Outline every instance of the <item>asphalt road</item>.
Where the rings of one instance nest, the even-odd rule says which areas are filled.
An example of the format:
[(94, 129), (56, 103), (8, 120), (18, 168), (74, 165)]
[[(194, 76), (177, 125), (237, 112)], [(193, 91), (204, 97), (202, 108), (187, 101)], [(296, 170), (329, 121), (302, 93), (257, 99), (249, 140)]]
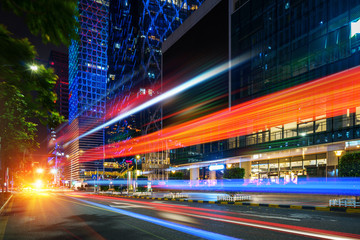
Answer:
[(0, 240), (5, 239), (115, 239), (232, 239), (308, 239), (316, 238), (327, 239), (360, 239), (360, 214), (314, 211), (260, 207), (225, 205), (208, 204), (121, 198), (104, 197), (81, 193), (25, 193), (14, 195), (0, 217)]

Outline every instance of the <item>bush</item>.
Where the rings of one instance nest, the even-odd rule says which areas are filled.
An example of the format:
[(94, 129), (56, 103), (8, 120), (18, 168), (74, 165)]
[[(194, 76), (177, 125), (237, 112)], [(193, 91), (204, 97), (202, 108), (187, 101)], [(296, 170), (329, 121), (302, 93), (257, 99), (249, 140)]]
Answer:
[(176, 172), (174, 173), (170, 172), (169, 175), (169, 179), (181, 180), (184, 179), (184, 174), (181, 172)]
[(340, 158), (338, 166), (339, 176), (340, 177), (360, 177), (360, 152), (354, 152), (352, 153), (346, 153), (345, 155)]
[(245, 169), (243, 168), (232, 168), (230, 169), (226, 169), (224, 172), (223, 178), (230, 179), (243, 179), (245, 174)]
[(139, 186), (137, 189), (138, 192), (143, 192), (147, 191), (147, 188), (142, 186)]
[(100, 186), (100, 190), (103, 191), (108, 191), (109, 190), (109, 186)]

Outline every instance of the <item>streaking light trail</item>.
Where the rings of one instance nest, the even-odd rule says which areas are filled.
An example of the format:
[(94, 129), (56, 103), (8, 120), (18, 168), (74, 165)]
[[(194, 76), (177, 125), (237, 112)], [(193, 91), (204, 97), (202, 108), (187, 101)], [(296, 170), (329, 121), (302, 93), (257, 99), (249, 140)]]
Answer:
[(92, 202), (77, 198), (71, 198), (78, 201), (83, 202), (88, 204), (115, 212), (135, 218), (162, 226), (179, 231), (192, 235), (207, 239), (214, 240), (220, 239), (229, 240), (234, 240), (239, 238), (235, 238), (216, 233), (190, 227), (183, 225), (152, 217), (120, 209), (112, 207), (107, 206), (102, 204)]
[[(356, 112), (356, 107), (360, 106), (360, 85), (360, 67), (351, 69), (316, 80), (287, 89), (234, 106), (231, 110), (227, 109), (193, 120), (152, 133), (148, 135), (117, 143), (106, 145), (105, 150), (106, 158), (129, 156), (133, 155), (179, 148), (250, 134), (255, 132), (262, 131), (284, 124), (293, 122), (300, 123), (309, 119), (314, 120), (324, 119), (349, 113)], [(91, 154), (102, 151), (104, 147), (91, 149), (85, 153), (88, 155), (87, 161), (96, 160), (91, 158)]]
[(138, 106), (133, 108), (126, 112), (121, 114), (105, 123), (99, 126), (94, 128), (74, 139), (68, 142), (64, 145), (65, 147), (72, 142), (80, 139), (91, 134), (100, 130), (105, 127), (115, 123), (129, 116), (147, 108), (164, 100), (182, 92), (198, 84), (224, 73), (230, 69), (230, 68), (235, 67), (243, 62), (249, 58), (246, 56), (241, 56), (231, 61), (231, 64), (227, 62), (221, 65), (203, 73), (176, 87)]
[[(261, 184), (253, 184), (247, 179), (231, 179), (217, 180), (217, 184), (210, 184), (211, 180), (206, 181), (182, 180), (167, 180), (169, 181), (158, 180), (152, 181), (152, 188), (172, 190), (180, 191), (181, 190), (211, 191), (230, 192), (258, 192), (281, 193), (308, 194), (346, 195), (351, 196), (360, 196), (360, 178), (312, 178), (310, 179), (298, 179), (297, 184), (281, 182), (277, 183), (265, 182)], [(113, 179), (111, 180), (100, 180), (95, 184), (108, 186), (110, 183), (118, 186), (127, 184), (127, 180), (119, 180)], [(146, 186), (148, 181), (146, 180), (137, 180), (138, 185)], [(90, 180), (86, 182), (90, 185), (94, 184), (94, 181)]]
[[(332, 230), (320, 229), (280, 223), (266, 221), (246, 218), (247, 214), (243, 212), (239, 212), (219, 210), (211, 208), (204, 208), (188, 206), (184, 206), (176, 204), (172, 204), (155, 202), (147, 202), (136, 200), (106, 196), (102, 196), (86, 195), (86, 197), (97, 200), (101, 199), (103, 201), (112, 202), (115, 200), (131, 204), (141, 206), (146, 205), (149, 209), (153, 209), (156, 213), (163, 212), (176, 214), (178, 220), (181, 216), (179, 215), (188, 216), (194, 219), (200, 218), (214, 221), (234, 224), (249, 227), (268, 230), (309, 237), (324, 239), (342, 240), (347, 239), (359, 239), (360, 235), (356, 234), (334, 231)], [(253, 212), (250, 216), (254, 216)]]

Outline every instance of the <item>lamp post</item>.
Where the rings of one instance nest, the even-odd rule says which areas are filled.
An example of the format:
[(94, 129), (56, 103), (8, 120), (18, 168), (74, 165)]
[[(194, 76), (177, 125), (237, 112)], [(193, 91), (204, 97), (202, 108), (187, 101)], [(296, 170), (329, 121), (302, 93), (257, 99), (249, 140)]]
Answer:
[[(343, 151), (341, 150), (336, 150), (338, 151), (334, 151), (334, 152), (338, 159), (338, 163), (337, 164), (339, 164), (339, 161)], [(336, 172), (336, 165), (334, 167), (335, 173), (336, 178), (338, 175)]]

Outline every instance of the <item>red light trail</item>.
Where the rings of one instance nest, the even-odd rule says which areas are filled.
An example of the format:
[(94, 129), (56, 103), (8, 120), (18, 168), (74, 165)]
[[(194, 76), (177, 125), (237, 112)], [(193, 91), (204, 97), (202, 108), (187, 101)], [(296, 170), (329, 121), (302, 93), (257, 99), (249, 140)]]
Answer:
[[(230, 109), (226, 109), (203, 117), (161, 130), (144, 136), (121, 142), (108, 145), (105, 146), (106, 158), (121, 157), (173, 149), (226, 139), (233, 137), (249, 134), (287, 123), (296, 122), (298, 123), (306, 119), (314, 119), (321, 116), (332, 117), (346, 114), (347, 108), (350, 113), (355, 111), (356, 107), (360, 106), (360, 75), (360, 67), (356, 67), (345, 71), (274, 93), (235, 106)], [(85, 161), (97, 160), (90, 157), (91, 154), (103, 151), (103, 147), (90, 150), (86, 152), (89, 156)]]

